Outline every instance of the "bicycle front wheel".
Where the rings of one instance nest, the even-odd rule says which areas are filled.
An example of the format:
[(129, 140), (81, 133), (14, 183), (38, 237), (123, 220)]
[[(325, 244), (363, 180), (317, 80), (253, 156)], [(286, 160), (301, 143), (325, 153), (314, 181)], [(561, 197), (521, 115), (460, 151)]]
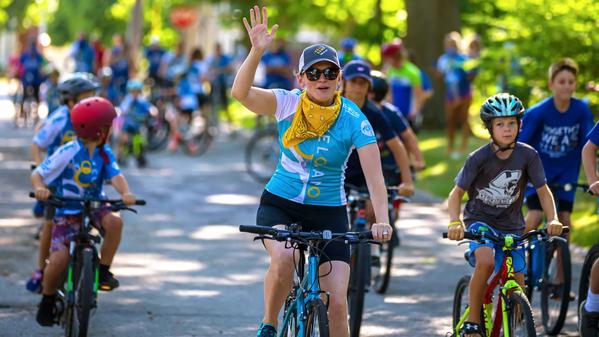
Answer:
[(591, 270), (593, 265), (595, 261), (599, 259), (599, 244), (595, 244), (589, 251), (586, 256), (582, 267), (578, 292), (578, 303), (577, 308), (580, 308), (581, 303), (587, 298), (590, 279)]
[(94, 253), (92, 248), (86, 248), (81, 251), (79, 263), (81, 264), (79, 268), (81, 272), (75, 289), (74, 321), (78, 324), (78, 337), (86, 337), (88, 330), (90, 313), (94, 303), (94, 284), (95, 280), (94, 265)]
[(568, 243), (561, 240), (554, 240), (546, 244), (546, 252), (545, 269), (543, 273), (543, 281), (541, 287), (541, 306), (542, 320), (545, 331), (548, 335), (557, 335), (563, 327), (567, 312), (570, 299), (571, 279), (571, 264)]
[(457, 283), (454, 295), (453, 304), (453, 328), (455, 336), (458, 336), (458, 331), (456, 331), (457, 326), (469, 303), (468, 292), (468, 287), (470, 282), (471, 276), (469, 275), (465, 275)]
[(399, 245), (399, 235), (396, 226), (394, 225), (395, 221), (393, 214), (393, 209), (389, 213), (389, 218), (393, 228), (392, 239), (384, 243), (380, 247), (380, 267), (378, 275), (373, 275), (373, 287), (377, 293), (384, 294), (388, 287), (390, 281), (393, 264), (394, 248)]
[(348, 292), (349, 315), (350, 337), (357, 337), (360, 335), (365, 295), (367, 285), (366, 283), (369, 279), (370, 257), (371, 257), (369, 244), (358, 244), (353, 247), (353, 253), (351, 259), (351, 265), (350, 280)]
[(516, 291), (510, 295), (508, 308), (509, 336), (537, 337), (536, 333), (534, 320), (531, 307), (525, 295), (521, 291)]
[(328, 321), (327, 310), (322, 300), (317, 299), (308, 303), (307, 310), (306, 333), (306, 337), (329, 337), (329, 325)]
[(283, 337), (296, 337), (298, 333), (298, 327), (297, 312), (295, 306), (295, 287), (288, 296), (285, 302), (284, 308), (284, 312), (283, 316), (285, 320), (284, 319), (283, 332)]

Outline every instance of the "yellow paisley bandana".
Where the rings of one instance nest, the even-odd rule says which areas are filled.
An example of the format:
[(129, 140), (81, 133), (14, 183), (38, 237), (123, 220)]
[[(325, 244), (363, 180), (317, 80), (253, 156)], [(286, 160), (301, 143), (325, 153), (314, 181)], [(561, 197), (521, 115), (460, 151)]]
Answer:
[(286, 149), (297, 145), (307, 139), (318, 137), (322, 136), (333, 124), (336, 120), (339, 114), (341, 107), (341, 92), (335, 92), (334, 104), (330, 106), (321, 106), (311, 101), (304, 91), (300, 96), (300, 102), (298, 106), (291, 125), (286, 131), (283, 137), (283, 144)]

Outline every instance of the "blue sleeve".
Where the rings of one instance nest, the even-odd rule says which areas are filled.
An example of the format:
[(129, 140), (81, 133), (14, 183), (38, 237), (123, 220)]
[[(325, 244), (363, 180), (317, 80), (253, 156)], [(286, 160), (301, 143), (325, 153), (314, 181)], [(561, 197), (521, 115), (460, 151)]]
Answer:
[(522, 119), (522, 127), (519, 134), (518, 141), (534, 146), (531, 142), (534, 138), (536, 134), (539, 127), (541, 120), (539, 112), (538, 114), (539, 108), (535, 109), (531, 109), (527, 111), (524, 115)]
[(66, 116), (59, 114), (55, 113), (45, 122), (44, 122), (42, 127), (35, 135), (33, 139), (33, 143), (34, 143), (43, 149), (47, 149), (55, 140), (66, 123)]
[(599, 146), (599, 122), (597, 122), (590, 132), (589, 132), (587, 136), (589, 140), (590, 141), (597, 146)]
[(104, 150), (108, 157), (109, 161), (107, 165), (105, 167), (106, 177), (105, 175), (105, 180), (109, 180), (116, 176), (120, 174), (121, 172), (115, 157), (110, 147), (106, 144), (104, 146)]
[(581, 138), (579, 144), (585, 145), (584, 144), (586, 140), (587, 136), (593, 127), (593, 115), (589, 107), (583, 103), (581, 101), (581, 105), (583, 109), (583, 126), (582, 124), (583, 129), (580, 133)]
[(389, 120), (393, 129), (398, 136), (402, 134), (403, 132), (407, 130), (409, 123), (401, 112), (397, 109), (390, 109), (386, 107), (382, 108), (386, 110), (385, 114)]
[(38, 173), (43, 179), (44, 184), (49, 185), (59, 177), (65, 169), (73, 157), (76, 155), (80, 148), (78, 141), (72, 141), (65, 144), (59, 148), (50, 156), (43, 161), (41, 165), (36, 168), (34, 172)]
[(421, 77), (422, 87), (424, 91), (431, 91), (432, 89), (432, 84), (430, 79), (424, 70), (421, 69), (420, 71), (421, 73)]
[(387, 141), (396, 137), (397, 136), (392, 127), (387, 117), (380, 112), (373, 115), (374, 119), (373, 124), (374, 129), (380, 133), (383, 141)]

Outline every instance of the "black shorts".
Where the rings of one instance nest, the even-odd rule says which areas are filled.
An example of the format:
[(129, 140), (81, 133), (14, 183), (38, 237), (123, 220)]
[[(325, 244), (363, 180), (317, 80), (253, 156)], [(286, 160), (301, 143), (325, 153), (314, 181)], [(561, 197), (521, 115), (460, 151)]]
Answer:
[[(537, 210), (541, 211), (542, 207), (537, 193), (531, 195), (526, 198), (526, 203), (529, 210)], [(573, 209), (573, 202), (561, 199), (556, 199), (555, 201), (558, 213), (561, 212), (567, 212), (572, 213)]]
[[(401, 184), (401, 176), (399, 171), (394, 169), (383, 169), (383, 174), (386, 186), (397, 186)], [(352, 176), (347, 176), (344, 183), (352, 185), (357, 188), (361, 191), (367, 191), (367, 185), (366, 180), (364, 174), (360, 175)]]
[[(340, 233), (347, 232), (349, 228), (346, 206), (324, 206), (300, 204), (278, 196), (264, 190), (257, 213), (256, 224), (262, 226), (288, 225), (287, 224), (297, 223), (301, 225), (303, 231), (316, 231), (328, 229), (335, 233)], [(330, 261), (341, 261), (349, 263), (350, 259), (350, 250), (349, 245), (339, 241), (322, 242), (320, 248), (324, 251), (320, 258), (320, 264)]]

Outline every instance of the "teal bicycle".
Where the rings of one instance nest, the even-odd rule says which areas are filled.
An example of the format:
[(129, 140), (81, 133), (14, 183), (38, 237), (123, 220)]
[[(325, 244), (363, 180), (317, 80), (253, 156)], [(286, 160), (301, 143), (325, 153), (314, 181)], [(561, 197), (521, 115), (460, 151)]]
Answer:
[[(286, 230), (263, 226), (249, 226), (241, 225), (238, 229), (242, 232), (257, 234), (254, 240), (272, 240), (286, 242), (289, 248), (299, 250), (299, 258), (295, 272), (297, 277), (292, 290), (285, 301), (283, 323), (278, 337), (326, 337), (330, 336), (327, 310), (327, 306), (329, 294), (320, 289), (319, 278), (319, 262), (321, 251), (319, 244), (323, 242), (329, 242), (335, 240), (344, 241), (350, 244), (356, 244), (368, 242), (373, 243), (379, 243), (372, 240), (372, 232), (361, 232), (333, 233), (329, 230), (309, 232), (302, 232), (300, 225), (288, 225)], [(305, 253), (307, 249), (308, 255), (308, 262), (306, 267)]]

